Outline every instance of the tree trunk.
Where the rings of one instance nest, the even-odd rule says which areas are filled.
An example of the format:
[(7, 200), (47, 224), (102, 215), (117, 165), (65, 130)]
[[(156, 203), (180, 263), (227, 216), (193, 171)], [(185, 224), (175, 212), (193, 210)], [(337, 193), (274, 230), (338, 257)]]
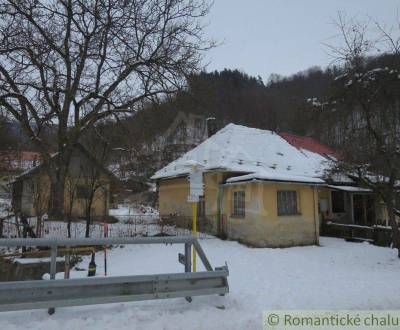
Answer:
[(72, 220), (70, 215), (68, 218), (67, 228), (68, 238), (71, 238), (71, 222)]
[(49, 218), (54, 219), (60, 220), (64, 219), (64, 196), (66, 176), (68, 164), (64, 164), (60, 163), (57, 170), (50, 169), (50, 184), (51, 184), (50, 188), (49, 209)]
[(93, 202), (94, 196), (93, 182), (91, 185), (90, 197), (89, 195), (86, 201), (86, 226), (85, 237), (90, 237), (90, 232), (89, 232), (91, 221), (91, 215)]
[(90, 237), (90, 223), (91, 223), (90, 219), (90, 215), (88, 216), (86, 216), (86, 224), (85, 237), (88, 238)]
[(37, 216), (36, 231), (36, 236), (40, 238), (41, 237), (42, 237), (43, 218), (42, 218), (41, 214), (40, 216)]
[(92, 204), (90, 199), (89, 201), (85, 201), (89, 204), (86, 207), (86, 213), (85, 211), (86, 220), (86, 224), (85, 237), (88, 238), (90, 237), (90, 233), (91, 215), (91, 206)]

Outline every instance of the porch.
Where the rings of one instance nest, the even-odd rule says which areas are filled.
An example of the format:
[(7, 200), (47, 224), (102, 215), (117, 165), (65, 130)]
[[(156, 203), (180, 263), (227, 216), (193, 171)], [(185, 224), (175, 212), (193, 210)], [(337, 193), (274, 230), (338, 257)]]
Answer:
[(344, 224), (348, 224), (371, 227), (376, 225), (387, 226), (388, 222), (385, 205), (375, 193), (368, 189), (350, 186), (336, 186), (330, 185), (319, 190), (319, 207), (321, 223), (332, 222)]
[(340, 237), (352, 241), (367, 241), (382, 246), (389, 246), (391, 242), (391, 230), (388, 224), (386, 208), (384, 204), (377, 195), (368, 189), (350, 186), (337, 186), (329, 185), (320, 191), (319, 205), (320, 213), (320, 222), (321, 226), (320, 231), (322, 236)]

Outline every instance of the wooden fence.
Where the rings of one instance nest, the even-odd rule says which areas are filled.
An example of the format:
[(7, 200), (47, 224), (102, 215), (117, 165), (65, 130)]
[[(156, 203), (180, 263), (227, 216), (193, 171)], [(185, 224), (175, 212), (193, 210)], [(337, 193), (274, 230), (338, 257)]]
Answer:
[(331, 223), (326, 223), (321, 226), (321, 236), (326, 236), (343, 238), (349, 241), (366, 241), (379, 246), (390, 246), (392, 242), (392, 231), (390, 227), (378, 226), (371, 226), (373, 227), (337, 223), (329, 222)]

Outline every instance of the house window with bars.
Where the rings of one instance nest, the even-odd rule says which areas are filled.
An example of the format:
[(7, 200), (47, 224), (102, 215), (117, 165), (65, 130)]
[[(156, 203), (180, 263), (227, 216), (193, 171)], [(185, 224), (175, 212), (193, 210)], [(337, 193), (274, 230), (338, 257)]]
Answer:
[(297, 193), (296, 191), (292, 191), (286, 190), (288, 191), (278, 191), (277, 194), (277, 200), (278, 214), (279, 216), (288, 215), (297, 215), (299, 214), (298, 203), (298, 198)]
[(242, 218), (246, 217), (245, 216), (245, 191), (237, 191), (233, 192), (233, 212), (232, 216)]

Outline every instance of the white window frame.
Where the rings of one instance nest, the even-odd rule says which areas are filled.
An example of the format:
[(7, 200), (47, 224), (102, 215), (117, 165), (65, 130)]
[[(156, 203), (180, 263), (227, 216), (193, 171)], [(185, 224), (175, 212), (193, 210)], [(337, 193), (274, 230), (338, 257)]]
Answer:
[(246, 197), (245, 190), (235, 190), (237, 191), (233, 191), (232, 206), (232, 217), (239, 218), (245, 218), (246, 212), (246, 203), (245, 201)]
[(299, 195), (298, 191), (294, 190), (278, 190), (277, 193), (277, 212), (278, 216), (293, 216), (300, 215), (299, 202)]

